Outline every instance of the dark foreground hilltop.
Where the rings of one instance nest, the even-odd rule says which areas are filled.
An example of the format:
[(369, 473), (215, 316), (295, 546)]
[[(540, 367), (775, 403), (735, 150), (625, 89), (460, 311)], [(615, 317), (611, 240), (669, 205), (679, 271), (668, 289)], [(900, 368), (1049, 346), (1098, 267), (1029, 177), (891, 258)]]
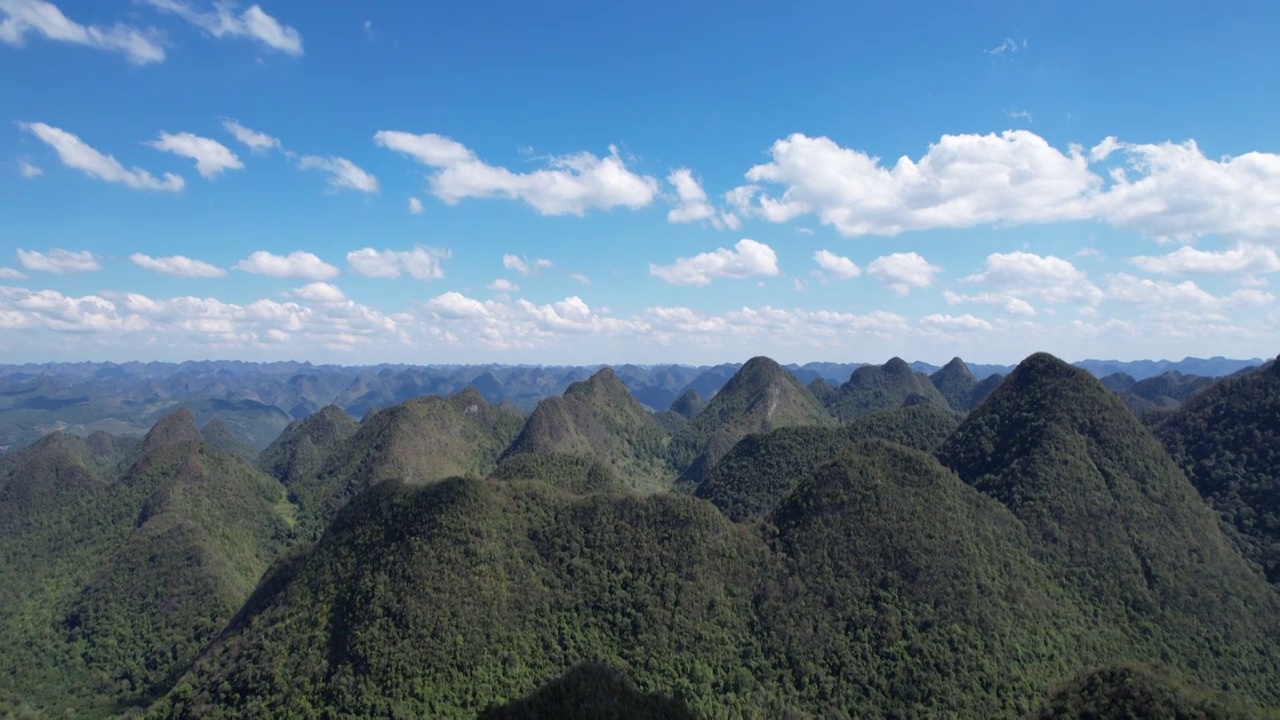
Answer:
[(900, 361), (851, 370), (841, 383), (802, 378), (766, 358), (751, 359), (713, 390), (686, 389), (660, 413), (627, 388), (620, 368), (574, 380), (529, 413), (489, 402), (481, 388), (410, 399), (357, 420), (337, 406), (300, 414), (259, 454), (231, 426), (203, 424), (187, 409), (168, 414), (141, 439), (54, 432), (0, 460), (0, 716), (37, 717), (841, 718), (865, 717), (1256, 718), (1280, 708), (1280, 525), (1275, 433), (1280, 425), (1280, 371), (1273, 365), (1218, 381), (1103, 381), (1041, 353), (985, 383), (958, 360), (927, 375)]

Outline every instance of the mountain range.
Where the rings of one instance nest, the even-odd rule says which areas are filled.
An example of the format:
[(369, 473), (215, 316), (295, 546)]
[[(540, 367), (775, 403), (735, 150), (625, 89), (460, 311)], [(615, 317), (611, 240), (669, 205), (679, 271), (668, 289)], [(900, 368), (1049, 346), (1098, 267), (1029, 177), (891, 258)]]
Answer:
[(0, 717), (440, 717), (444, 718), (1267, 717), (1280, 709), (1280, 473), (1273, 450), (1280, 421), (1280, 365), (1260, 361), (1216, 380), (1169, 370), (1145, 378), (1093, 372), (1038, 353), (1004, 373), (980, 375), (959, 359), (926, 373), (899, 359), (853, 369), (838, 383), (753, 357), (714, 387), (693, 377), (659, 410), (640, 399), (635, 365), (559, 374), (564, 388), (526, 410), (475, 385), (407, 398), (357, 416), (329, 402), (288, 421), (260, 449), (244, 441), (234, 421), (179, 407), (164, 414), (141, 436), (52, 431), (0, 459)]

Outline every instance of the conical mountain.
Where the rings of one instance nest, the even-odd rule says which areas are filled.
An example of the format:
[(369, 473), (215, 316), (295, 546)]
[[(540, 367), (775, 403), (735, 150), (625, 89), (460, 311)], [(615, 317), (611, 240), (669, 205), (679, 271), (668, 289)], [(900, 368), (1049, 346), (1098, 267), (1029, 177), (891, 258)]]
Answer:
[(689, 388), (676, 399), (670, 406), (670, 410), (680, 415), (687, 420), (692, 420), (706, 408), (707, 404), (696, 388)]
[(1127, 388), (1127, 392), (1138, 397), (1151, 402), (1160, 407), (1177, 407), (1192, 397), (1214, 385), (1216, 379), (1197, 375), (1185, 375), (1177, 371), (1169, 371), (1160, 375), (1135, 382)]
[[(233, 615), (290, 532), (283, 487), (231, 455), (202, 444), (191, 413), (181, 409), (161, 419), (137, 445), (96, 434), (85, 440), (53, 436), (14, 456), (6, 481), (0, 482), (0, 607), (0, 678), (0, 695), (16, 693), (28, 708), (100, 717), (110, 709), (153, 697)], [(23, 507), (18, 494), (32, 501)]]
[(561, 397), (547, 398), (539, 403), (515, 440), (503, 454), (501, 460), (527, 454), (562, 454), (595, 456), (605, 462), (617, 475), (630, 481), (638, 488), (657, 489), (670, 486), (674, 476), (666, 461), (667, 434), (622, 384), (612, 369), (605, 367), (586, 380), (572, 383)]
[(475, 388), (469, 388), (448, 397), (423, 396), (371, 413), (352, 436), (328, 460), (314, 479), (299, 480), (290, 485), (290, 493), (301, 505), (301, 521), (304, 532), (318, 533), (334, 512), (360, 491), (385, 479), (399, 479), (411, 484), (427, 483), (455, 476), (484, 477), (493, 471), (501, 454), (517, 436), (525, 419), (506, 407), (489, 405)]
[(199, 431), (201, 439), (204, 444), (232, 455), (244, 461), (252, 463), (256, 453), (239, 439), (228, 424), (224, 420), (219, 418), (206, 423)]
[(1280, 648), (1259, 638), (1275, 632), (1276, 597), (1226, 541), (1213, 514), (1151, 433), (1090, 374), (1043, 353), (1026, 358), (941, 447), (939, 456), (969, 484), (1003, 503), (1025, 523), (1035, 541), (1036, 554), (1065, 581), (1121, 628), (1144, 623), (1158, 628), (1170, 656), (1189, 643), (1215, 648), (1216, 657), (1193, 670), (1210, 686), (1250, 665), (1280, 673)]
[[(679, 687), (691, 701), (715, 708), (724, 702), (722, 678), (767, 660), (751, 627), (752, 597), (765, 557), (764, 542), (740, 533), (710, 505), (676, 493), (574, 495), (536, 483), (451, 479), (416, 488), (389, 481), (360, 494), (340, 513), (292, 579), (254, 615), (228, 630), (197, 662), (158, 711), (171, 718), (270, 717), (308, 707), (325, 716), (471, 718), (493, 705), (524, 697), (587, 659), (626, 669), (642, 692)], [(741, 711), (750, 700), (729, 700)]]
[(303, 419), (291, 423), (258, 457), (257, 466), (281, 482), (287, 487), (318, 475), (325, 462), (345, 443), (352, 437), (359, 428), (359, 424), (337, 405), (328, 405)]
[(867, 365), (855, 369), (848, 382), (838, 388), (835, 396), (827, 406), (833, 416), (842, 423), (848, 423), (863, 415), (880, 410), (894, 409), (917, 404), (930, 404), (944, 408), (950, 407), (947, 401), (925, 374), (914, 372), (908, 363), (895, 356), (882, 366)]
[(961, 358), (955, 357), (944, 366), (929, 376), (930, 381), (946, 401), (950, 408), (957, 413), (964, 413), (970, 410), (973, 391), (979, 382)]
[(1280, 583), (1280, 365), (1274, 363), (1262, 370), (1221, 380), (1208, 390), (1192, 398), (1157, 430), (1158, 436), (1204, 498), (1235, 530), (1235, 541), (1247, 559), (1259, 567), (1272, 583)]
[(995, 373), (981, 380), (974, 388), (970, 396), (969, 403), (970, 409), (975, 408), (987, 398), (1003, 381), (1005, 376), (999, 373)]
[(1107, 389), (1113, 392), (1122, 392), (1134, 385), (1137, 381), (1132, 375), (1121, 372), (1116, 372), (1101, 378), (1100, 383)]
[(818, 401), (825, 407), (834, 402), (837, 388), (825, 378), (820, 377), (813, 380), (806, 386)]
[(706, 408), (673, 436), (671, 443), (672, 464), (682, 473), (681, 482), (691, 486), (696, 484), (719, 458), (749, 433), (768, 432), (780, 427), (797, 426), (829, 426), (833, 424), (830, 416), (808, 390), (789, 372), (768, 357), (756, 357), (744, 364), (712, 399)]
[(217, 634), (249, 595), (257, 581), (290, 537), (292, 514), (281, 485), (234, 456), (191, 440), (195, 428), (189, 413), (179, 412), (161, 421), (143, 441), (144, 453), (128, 472), (131, 489), (153, 488), (137, 513), (136, 527), (96, 571), (62, 621), (67, 638), (91, 674), (110, 684), (125, 697), (146, 698), (167, 687), (171, 674), (188, 664), (208, 640)]
[(924, 451), (932, 451), (957, 427), (952, 411), (922, 405), (902, 409), (881, 411), (864, 416), (844, 427), (786, 427), (766, 433), (748, 435), (736, 444), (714, 467), (697, 487), (693, 495), (711, 501), (731, 519), (741, 521), (759, 517), (774, 510), (803, 480), (811, 476), (817, 468), (835, 459), (841, 450), (853, 442), (876, 439), (886, 440)]

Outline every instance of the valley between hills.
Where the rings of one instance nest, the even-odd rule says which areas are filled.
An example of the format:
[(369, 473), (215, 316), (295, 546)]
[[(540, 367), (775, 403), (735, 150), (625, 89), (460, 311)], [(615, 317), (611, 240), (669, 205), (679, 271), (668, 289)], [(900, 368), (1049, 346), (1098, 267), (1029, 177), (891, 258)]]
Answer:
[(714, 368), (646, 367), (435, 369), (236, 364), (5, 366), (0, 377), (0, 549), (0, 717), (279, 718), (1280, 718), (1280, 366), (1273, 362), (1076, 367), (1041, 352), (1012, 367), (910, 364), (782, 366), (766, 357)]

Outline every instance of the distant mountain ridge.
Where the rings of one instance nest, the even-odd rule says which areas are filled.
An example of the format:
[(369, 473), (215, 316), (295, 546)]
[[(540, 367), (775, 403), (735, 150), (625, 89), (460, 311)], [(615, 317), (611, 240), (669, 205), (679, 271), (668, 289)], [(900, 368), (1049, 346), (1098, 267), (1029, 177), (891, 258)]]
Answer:
[[(200, 428), (219, 420), (228, 438), (256, 452), (262, 450), (293, 420), (302, 419), (328, 405), (336, 405), (354, 418), (424, 395), (448, 396), (474, 387), (490, 405), (505, 402), (528, 413), (543, 399), (562, 395), (571, 384), (588, 379), (604, 365), (420, 365), (387, 364), (366, 366), (317, 365), (304, 362), (193, 361), (177, 363), (153, 362), (68, 362), (0, 364), (0, 445), (12, 451), (56, 430), (84, 436), (99, 430), (118, 436), (141, 437), (161, 417), (183, 407), (191, 411)], [(708, 403), (743, 365), (739, 362), (711, 366), (620, 364), (612, 367), (620, 382), (646, 409), (664, 411), (691, 389)], [(1124, 372), (1136, 382), (1171, 372), (1214, 379), (1263, 364), (1263, 359), (1189, 358), (1181, 360), (1135, 361), (1085, 360), (1075, 364), (1100, 377)], [(781, 365), (803, 384), (818, 388), (814, 383), (844, 384), (865, 363), (813, 362)], [(986, 392), (994, 387), (992, 377), (1009, 373), (1013, 366), (967, 363), (967, 369)], [(930, 376), (943, 368), (919, 361), (907, 363), (914, 372)], [(1147, 409), (1151, 401), (1134, 399), (1135, 410)], [(952, 386), (943, 394), (958, 402), (957, 388)], [(680, 423), (674, 418), (665, 418), (664, 427)]]

